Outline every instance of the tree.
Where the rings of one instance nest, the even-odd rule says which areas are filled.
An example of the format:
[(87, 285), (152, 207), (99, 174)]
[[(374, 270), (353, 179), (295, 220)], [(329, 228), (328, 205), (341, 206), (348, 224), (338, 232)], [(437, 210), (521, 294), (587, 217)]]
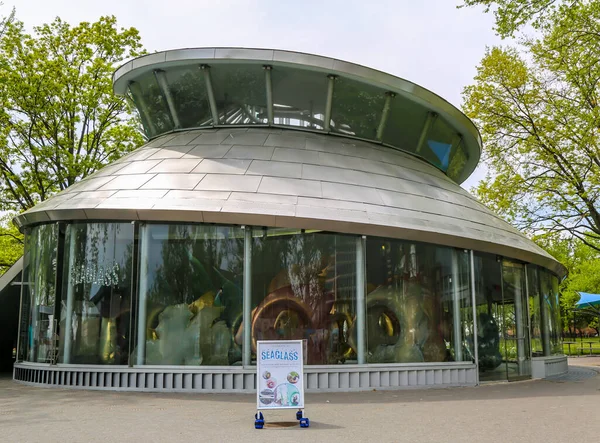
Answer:
[(597, 250), (586, 245), (575, 238), (553, 233), (537, 235), (532, 239), (558, 260), (565, 265), (568, 271), (567, 277), (560, 283), (560, 301), (562, 324), (572, 336), (575, 332), (573, 327), (580, 329), (587, 326), (595, 328), (598, 326), (594, 322), (596, 315), (585, 315), (580, 311), (575, 313), (574, 308), (580, 297), (579, 292), (600, 293), (600, 254)]
[(116, 66), (125, 59), (142, 54), (138, 30), (118, 28), (115, 17), (102, 17), (95, 23), (83, 22), (73, 27), (57, 18), (51, 23), (34, 28), (33, 36), (26, 33), (22, 22), (7, 23), (5, 33), (0, 39), (0, 210), (24, 211), (71, 185), (141, 144), (143, 140), (138, 121), (126, 99), (113, 95), (111, 75)]
[(22, 254), (23, 250), (23, 235), (18, 230), (10, 221), (10, 213), (0, 219), (0, 275), (4, 274), (19, 258)]
[(490, 171), (475, 191), (482, 200), (518, 227), (530, 233), (563, 233), (578, 239), (590, 248), (600, 251), (600, 110), (598, 103), (600, 90), (600, 1), (578, 1), (566, 3), (551, 0), (529, 1), (522, 0), (482, 1), (472, 0), (465, 4), (498, 4), (497, 17), (512, 17), (511, 28), (502, 28), (510, 22), (498, 22), (499, 30), (507, 33), (533, 18), (539, 30), (536, 38), (525, 38), (519, 48), (495, 47), (488, 50), (477, 71), (475, 84), (464, 89), (464, 109), (480, 128), (485, 148), (484, 156)]
[[(14, 7), (13, 8), (10, 13), (7, 17), (1, 17), (0, 20), (0, 38), (3, 36), (6, 29), (8, 25), (14, 21), (15, 17), (15, 13), (16, 11)], [(4, 3), (0, 2), (0, 6), (4, 5), (2, 4)]]
[(521, 27), (527, 24), (531, 24), (535, 30), (544, 26), (550, 18), (554, 18), (558, 14), (564, 14), (568, 13), (570, 9), (589, 2), (584, 0), (464, 0), (464, 4), (458, 7), (473, 6), (483, 6), (486, 14), (495, 6), (494, 14), (496, 21), (496, 31), (503, 37), (513, 36)]

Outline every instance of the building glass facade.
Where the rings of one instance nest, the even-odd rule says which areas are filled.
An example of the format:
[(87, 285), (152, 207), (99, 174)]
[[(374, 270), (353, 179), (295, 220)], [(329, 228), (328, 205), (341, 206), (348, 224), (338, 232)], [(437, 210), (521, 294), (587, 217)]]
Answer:
[[(244, 228), (202, 224), (139, 224), (136, 243), (134, 223), (99, 223), (41, 224), (27, 233), (22, 308), (22, 324), (19, 357), (21, 361), (48, 362), (53, 338), (58, 342), (59, 363), (119, 365), (220, 366), (243, 365), (244, 321), (250, 322), (250, 362), (254, 362), (257, 339), (303, 339), (307, 341), (307, 365), (417, 363), (474, 362), (477, 353), (481, 380), (505, 379), (530, 374), (530, 356), (561, 354), (561, 340), (557, 277), (541, 267), (510, 262), (489, 254), (473, 253), (474, 285), (472, 289), (470, 251), (396, 239), (368, 237), (363, 244), (359, 236), (279, 228), (251, 228), (250, 243), (246, 242)], [(250, 294), (244, 294), (245, 247), (250, 247)], [(56, 289), (57, 250), (63, 241), (62, 286)], [(245, 296), (251, 298), (249, 315), (243, 314)], [(364, 348), (360, 348), (359, 334), (364, 334)], [(60, 312), (60, 323), (54, 320), (55, 312)], [(365, 288), (362, 302), (359, 287)]]

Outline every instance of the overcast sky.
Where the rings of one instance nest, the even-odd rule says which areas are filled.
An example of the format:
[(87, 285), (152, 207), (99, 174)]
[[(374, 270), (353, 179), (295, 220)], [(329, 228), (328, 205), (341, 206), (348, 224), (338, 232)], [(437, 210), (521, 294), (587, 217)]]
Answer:
[[(493, 15), (483, 13), (480, 8), (456, 9), (461, 0), (314, 0), (293, 1), (283, 0), (92, 0), (5, 0), (1, 11), (4, 16), (12, 5), (17, 6), (17, 16), (29, 28), (52, 20), (56, 15), (73, 24), (83, 21), (94, 21), (102, 15), (115, 15), (121, 26), (138, 28), (144, 45), (149, 52), (184, 47), (234, 46), (275, 48), (306, 52), (333, 57), (369, 66), (407, 79), (435, 92), (460, 108), (462, 89), (472, 82), (476, 66), (484, 55), (485, 47), (501, 43), (492, 31)], [(483, 172), (479, 170), (462, 186), (468, 188), (476, 184)]]

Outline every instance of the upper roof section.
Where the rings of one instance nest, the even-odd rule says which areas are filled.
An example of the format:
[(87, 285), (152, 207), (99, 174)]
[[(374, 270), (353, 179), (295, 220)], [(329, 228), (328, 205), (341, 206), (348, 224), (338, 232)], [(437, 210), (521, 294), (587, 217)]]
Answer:
[(475, 126), (462, 112), (437, 95), (409, 81), (363, 66), (325, 57), (295, 52), (265, 49), (221, 48), (200, 48), (164, 51), (143, 56), (126, 63), (116, 70), (113, 76), (115, 94), (130, 96), (138, 109), (149, 139), (176, 130), (208, 127), (239, 126), (251, 127), (272, 126), (320, 132), (370, 141), (404, 151), (419, 157), (441, 170), (457, 183), (463, 183), (475, 168), (481, 155), (481, 139)]

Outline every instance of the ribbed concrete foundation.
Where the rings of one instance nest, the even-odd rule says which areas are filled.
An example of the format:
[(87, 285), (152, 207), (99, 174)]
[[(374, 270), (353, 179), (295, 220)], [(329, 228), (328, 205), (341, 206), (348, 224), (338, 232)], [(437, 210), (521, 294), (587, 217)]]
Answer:
[(568, 372), (568, 363), (567, 356), (563, 355), (555, 355), (557, 356), (537, 357), (532, 358), (532, 378), (545, 378), (560, 375)]
[[(256, 388), (256, 374), (254, 368), (218, 367), (207, 368), (163, 367), (114, 367), (83, 365), (71, 366), (53, 366), (44, 364), (20, 363), (15, 365), (13, 375), (15, 380), (29, 385), (83, 389), (158, 392), (205, 392), (216, 393), (237, 392), (254, 393)], [(311, 366), (305, 368), (305, 385), (308, 392), (357, 391), (379, 389), (474, 386), (476, 382), (476, 365), (468, 363), (445, 363), (438, 364), (381, 365), (326, 367)]]

